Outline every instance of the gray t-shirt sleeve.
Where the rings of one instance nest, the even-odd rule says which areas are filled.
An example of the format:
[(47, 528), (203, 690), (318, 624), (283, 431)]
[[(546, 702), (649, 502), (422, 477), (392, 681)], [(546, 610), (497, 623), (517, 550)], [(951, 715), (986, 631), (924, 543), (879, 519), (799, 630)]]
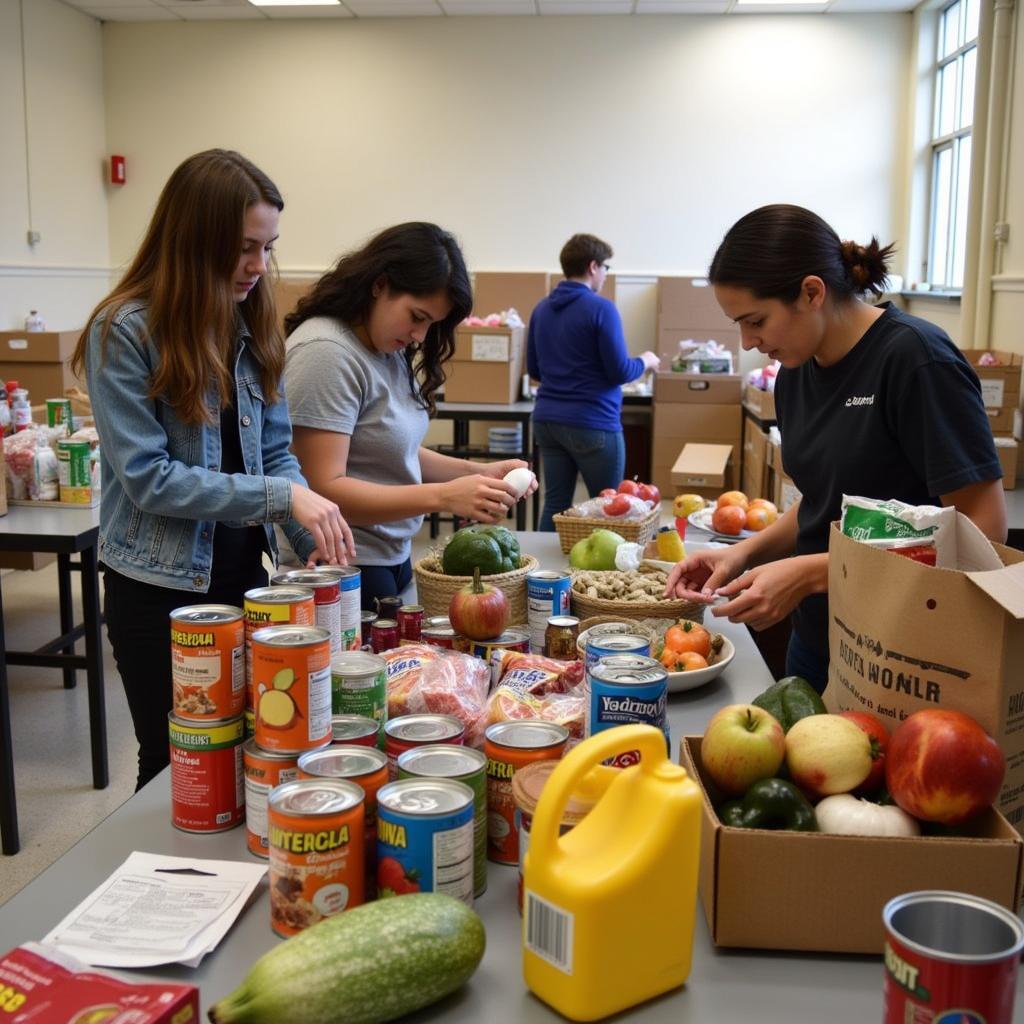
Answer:
[(311, 339), (288, 349), (286, 363), (289, 410), (293, 425), (351, 435), (358, 423), (369, 388), (365, 367), (337, 342), (326, 339)]

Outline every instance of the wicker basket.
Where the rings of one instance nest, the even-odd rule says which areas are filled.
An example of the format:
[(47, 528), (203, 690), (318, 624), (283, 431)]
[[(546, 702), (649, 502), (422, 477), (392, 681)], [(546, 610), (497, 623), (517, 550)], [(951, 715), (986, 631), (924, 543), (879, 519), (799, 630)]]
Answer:
[(589, 597), (575, 590), (575, 582), (570, 592), (572, 612), (582, 620), (597, 616), (604, 620), (639, 620), (651, 624), (651, 628), (659, 634), (664, 632), (663, 621), (685, 618), (702, 623), (706, 604), (682, 600), (622, 601)]
[[(439, 553), (433, 552), (415, 563), (413, 567), (419, 604), (424, 607), (426, 616), (447, 616), (451, 599), (455, 592), (471, 582), (474, 577), (449, 575), (442, 573)], [(509, 600), (510, 612), (509, 625), (522, 625), (528, 622), (526, 575), (539, 568), (539, 561), (531, 555), (522, 554), (520, 568), (509, 572), (482, 576), (482, 580), (503, 590)]]
[(660, 507), (656, 505), (645, 519), (617, 520), (609, 517), (591, 518), (571, 516), (561, 513), (553, 516), (553, 522), (558, 533), (563, 553), (568, 553), (576, 542), (587, 537), (596, 529), (603, 528), (619, 534), (627, 541), (644, 544), (653, 539), (660, 525)]

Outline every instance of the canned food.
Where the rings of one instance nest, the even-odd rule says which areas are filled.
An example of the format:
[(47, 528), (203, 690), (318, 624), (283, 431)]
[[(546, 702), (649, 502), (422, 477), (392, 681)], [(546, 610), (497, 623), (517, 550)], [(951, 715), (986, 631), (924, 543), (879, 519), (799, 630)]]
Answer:
[(567, 571), (536, 570), (526, 575), (529, 637), (532, 651), (538, 653), (545, 652), (545, 632), (550, 617), (567, 615), (570, 609), (571, 577)]
[(484, 751), (487, 758), (488, 792), (488, 858), (500, 863), (517, 864), (519, 855), (519, 844), (516, 825), (512, 781), (517, 770), (534, 761), (561, 759), (570, 733), (565, 727), (553, 723), (538, 721), (513, 721), (493, 724), (486, 729)]
[(403, 605), (398, 609), (397, 618), (400, 639), (415, 642), (420, 642), (424, 616), (424, 608), (420, 605)]
[(277, 574), (270, 579), (273, 586), (306, 586), (313, 592), (315, 609), (315, 622), (317, 626), (329, 630), (332, 656), (342, 651), (358, 648), (360, 639), (359, 620), (360, 570), (353, 567), (321, 566), (314, 569), (291, 570)]
[(60, 500), (64, 502), (88, 505), (92, 503), (92, 482), (90, 462), (91, 448), (89, 441), (76, 441), (69, 438), (61, 438), (57, 442), (58, 475)]
[(268, 802), (269, 839), (270, 847), (269, 884), (271, 899), (271, 924), (274, 932), (286, 937), (364, 902), (364, 794), (359, 786), (347, 780), (312, 778), (285, 783), (271, 791)]
[(203, 721), (232, 718), (242, 713), (245, 707), (244, 627), (242, 610), (232, 606), (211, 604), (181, 607), (170, 612), (171, 665), (174, 713), (181, 718)]
[(384, 619), (389, 619), (397, 621), (397, 614), (400, 607), (405, 603), (401, 597), (397, 595), (391, 595), (375, 599), (379, 618)]
[[(584, 676), (585, 735), (589, 736), (620, 725), (633, 724), (651, 725), (664, 731), (667, 746), (670, 742), (667, 712), (667, 671), (657, 660), (637, 654), (618, 654), (601, 658)], [(638, 763), (639, 754), (636, 750), (618, 754), (610, 763), (618, 768)]]
[(378, 654), (398, 647), (400, 639), (397, 620), (379, 618), (371, 625), (371, 644), (373, 653)]
[(585, 669), (589, 672), (599, 659), (614, 655), (635, 655), (649, 657), (651, 648), (650, 641), (646, 636), (634, 633), (596, 634), (589, 632), (587, 639)]
[(567, 661), (576, 661), (578, 656), (577, 647), (577, 639), (580, 621), (577, 617), (569, 616), (557, 616), (549, 619), (545, 632), (544, 647), (544, 654), (553, 659)]
[(441, 627), (424, 626), (421, 631), (421, 641), (427, 644), (451, 650), (455, 649), (456, 637), (456, 632), (450, 625)]
[(242, 748), (244, 725), (242, 717), (200, 723), (183, 719), (171, 712), (169, 718), (172, 824), (183, 831), (205, 833), (225, 831), (235, 827), (243, 820), (245, 807), (242, 764)]
[(363, 746), (379, 747), (382, 741), (381, 732), (381, 722), (363, 715), (351, 714), (332, 715), (332, 744), (353, 744)]
[(321, 745), (332, 737), (331, 702), (330, 638), (327, 630), (315, 626), (279, 625), (256, 630), (252, 635), (254, 696), (256, 700), (255, 737), (260, 747), (269, 750), (305, 751)]
[(361, 617), (360, 622), (362, 646), (371, 644), (371, 626), (377, 621), (378, 616), (375, 612), (369, 611), (361, 611)]
[(496, 685), (500, 676), (501, 659), (505, 651), (530, 652), (530, 639), (527, 633), (521, 630), (509, 629), (496, 638), (491, 640), (472, 642), (471, 653), (484, 661), (489, 665), (491, 673), (491, 686)]
[(387, 716), (387, 665), (383, 659), (371, 653), (356, 650), (342, 652), (334, 657), (331, 662), (332, 714), (360, 715), (383, 724)]
[(384, 725), (385, 739), (385, 750), (388, 756), (390, 777), (395, 780), (398, 776), (397, 761), (400, 754), (415, 747), (437, 744), (462, 746), (464, 741), (465, 725), (458, 719), (453, 716), (437, 714), (415, 714), (403, 716), (389, 721)]
[(446, 745), (428, 745), (409, 750), (400, 755), (397, 762), (399, 779), (412, 777), (455, 779), (469, 786), (474, 795), (473, 897), (483, 895), (487, 884), (487, 760), (483, 752), (472, 748)]
[(455, 780), (410, 778), (388, 783), (378, 791), (377, 885), (380, 898), (422, 891), (446, 893), (472, 907), (474, 883), (473, 832), (474, 795), (469, 786)]
[(293, 752), (279, 752), (262, 750), (251, 737), (243, 745), (245, 804), (245, 815), (248, 848), (251, 853), (264, 858), (269, 856), (267, 813), (267, 802), (270, 791), (278, 785), (295, 780), (298, 776), (297, 754)]
[(50, 428), (63, 427), (68, 435), (73, 434), (73, 422), (71, 400), (67, 397), (62, 398), (52, 398), (46, 399), (47, 422)]

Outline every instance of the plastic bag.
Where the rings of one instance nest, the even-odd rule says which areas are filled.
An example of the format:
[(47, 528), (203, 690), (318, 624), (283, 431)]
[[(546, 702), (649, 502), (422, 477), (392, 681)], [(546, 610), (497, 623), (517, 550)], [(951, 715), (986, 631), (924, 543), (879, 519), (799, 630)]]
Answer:
[(934, 559), (916, 558), (941, 568), (957, 568), (956, 535), (956, 507), (913, 506), (895, 499), (883, 500), (843, 495), (841, 531), (855, 540), (893, 549), (914, 548), (934, 548)]
[(563, 662), (537, 655), (507, 652), (500, 663), (501, 674), (498, 685), (487, 701), (487, 723), (517, 720), (539, 720), (557, 723), (567, 728), (572, 742), (583, 739), (585, 723), (585, 700), (583, 690), (583, 665), (581, 661)]
[[(567, 510), (565, 515), (587, 518), (605, 518), (611, 521), (633, 520), (646, 518), (654, 506), (654, 502), (642, 500), (634, 495), (617, 495), (613, 497), (598, 497), (589, 499)], [(613, 516), (606, 514), (605, 508), (611, 501), (618, 501), (619, 498), (627, 498), (629, 506), (628, 510), (621, 515)]]
[(15, 500), (57, 500), (59, 496), (59, 469), (56, 454), (50, 446), (51, 436), (55, 437), (62, 433), (62, 428), (51, 429), (43, 427), (34, 427), (3, 438), (8, 496)]

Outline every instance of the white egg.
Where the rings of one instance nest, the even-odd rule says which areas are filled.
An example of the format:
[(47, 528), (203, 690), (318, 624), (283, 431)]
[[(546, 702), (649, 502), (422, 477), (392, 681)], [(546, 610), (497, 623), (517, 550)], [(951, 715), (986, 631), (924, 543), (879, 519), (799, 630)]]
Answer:
[(534, 474), (527, 468), (521, 466), (510, 471), (503, 477), (504, 481), (511, 485), (515, 491), (517, 498), (521, 498), (527, 491), (535, 479)]

